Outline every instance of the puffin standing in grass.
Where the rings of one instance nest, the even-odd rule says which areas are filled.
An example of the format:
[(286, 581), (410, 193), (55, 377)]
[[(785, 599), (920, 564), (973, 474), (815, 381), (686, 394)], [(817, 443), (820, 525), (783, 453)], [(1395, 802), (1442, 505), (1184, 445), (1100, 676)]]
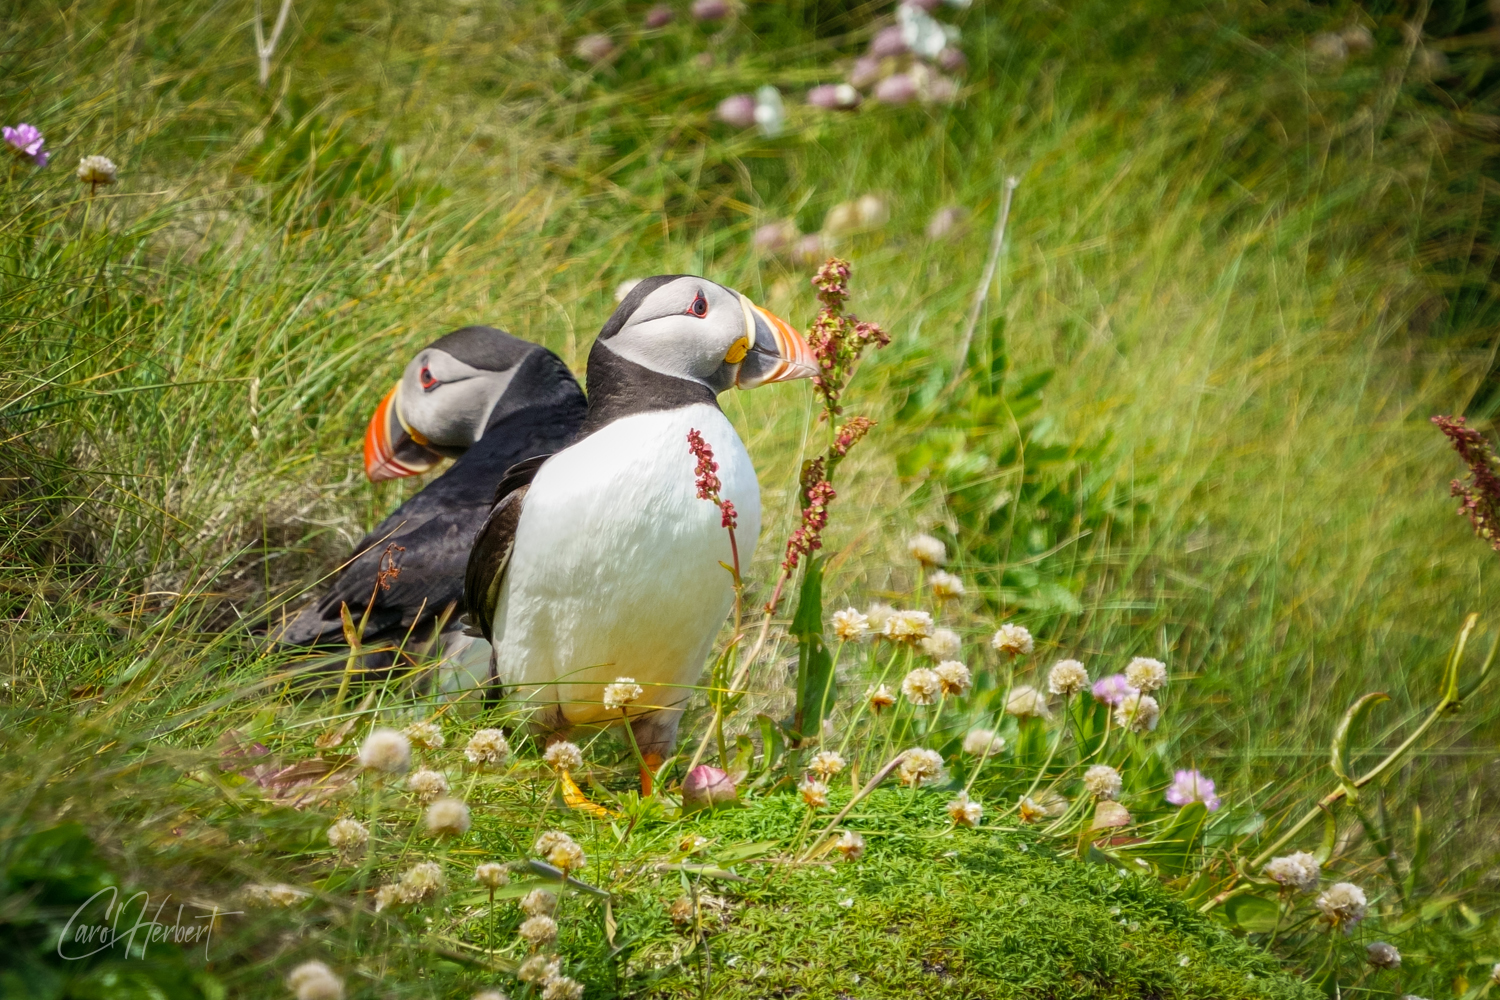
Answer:
[[(681, 712), (733, 602), (730, 542), (716, 505), (698, 498), (688, 432), (698, 430), (717, 458), (723, 495), (738, 511), (737, 541), (742, 565), (750, 563), (760, 526), (759, 486), (749, 454), (717, 402), (720, 392), (816, 375), (817, 367), (807, 343), (792, 328), (736, 291), (697, 276), (670, 275), (645, 278), (631, 290), (601, 330), (588, 360), (589, 409), (579, 441), (551, 456), (531, 459), (508, 471), (469, 558), (465, 586), (470, 618), (492, 645), (492, 679), (530, 712), (532, 725), (554, 732), (621, 721), (628, 712), (636, 742), (652, 767), (672, 749)], [(619, 678), (632, 678), (644, 691), (622, 711), (603, 690)]]
[[(488, 681), (489, 646), (462, 633), (464, 571), (470, 548), (494, 501), (496, 487), (506, 470), (529, 457), (553, 453), (574, 441), (586, 414), (586, 401), (576, 380), (561, 359), (548, 350), (494, 328), (472, 325), (445, 335), (419, 352), (374, 412), (364, 439), (366, 476), (375, 482), (425, 473), (447, 457), (456, 458), (451, 467), (386, 518), (358, 544), (325, 596), (301, 609), (276, 638), (286, 645), (327, 649), (346, 647), (339, 610), (346, 602), (356, 627), (368, 610), (363, 644), (387, 648), (365, 658), (366, 669), (389, 668), (395, 661), (397, 648), (418, 649), (440, 656), (439, 681), (446, 690), (470, 688)], [(435, 626), (441, 631), (436, 648), (428, 648)]]

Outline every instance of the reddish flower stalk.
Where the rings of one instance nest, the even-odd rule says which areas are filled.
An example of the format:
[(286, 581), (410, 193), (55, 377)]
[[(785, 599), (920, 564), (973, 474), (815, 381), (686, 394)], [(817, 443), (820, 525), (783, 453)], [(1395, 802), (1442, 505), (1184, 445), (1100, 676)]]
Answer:
[(737, 525), (737, 514), (733, 502), (721, 496), (722, 484), (717, 474), (718, 466), (714, 459), (712, 449), (697, 429), (690, 429), (687, 436), (690, 451), (698, 461), (695, 470), (695, 482), (698, 498), (713, 502), (721, 511), (721, 526), (728, 530), (731, 545), (734, 578), (738, 587), (740, 577), (740, 570), (735, 529)]
[(812, 280), (822, 307), (807, 336), (807, 341), (820, 367), (820, 372), (812, 380), (830, 419), (841, 411), (840, 399), (860, 357), (871, 343), (884, 348), (889, 342), (889, 336), (876, 324), (859, 321), (857, 317), (844, 313), (843, 306), (848, 296), (847, 281), (851, 271), (848, 262), (832, 257), (818, 271)]
[(1500, 551), (1500, 534), (1495, 529), (1500, 523), (1500, 476), (1496, 470), (1500, 464), (1489, 443), (1479, 431), (1465, 427), (1465, 417), (1435, 416), (1430, 419), (1449, 439), (1454, 449), (1470, 469), (1470, 483), (1455, 479), (1450, 484), (1450, 495), (1462, 499), (1457, 513), (1469, 518), (1476, 534), (1490, 543), (1493, 549)]
[[(801, 524), (788, 539), (785, 558), (782, 564), (783, 571), (788, 574), (796, 568), (801, 557), (822, 547), (821, 534), (828, 522), (828, 506), (837, 495), (831, 483), (821, 476), (805, 489)], [(817, 465), (821, 474), (822, 459), (809, 465)]]

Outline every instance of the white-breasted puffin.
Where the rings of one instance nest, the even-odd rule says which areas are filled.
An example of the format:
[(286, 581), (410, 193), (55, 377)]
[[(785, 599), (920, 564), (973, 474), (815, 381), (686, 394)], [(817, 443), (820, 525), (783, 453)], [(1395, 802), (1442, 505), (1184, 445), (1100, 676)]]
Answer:
[(635, 737), (650, 762), (672, 749), (683, 703), (691, 693), (733, 600), (729, 540), (716, 505), (698, 498), (687, 434), (696, 428), (714, 451), (724, 495), (738, 511), (737, 539), (742, 566), (750, 565), (760, 525), (759, 486), (749, 454), (716, 400), (726, 390), (812, 376), (818, 371), (807, 343), (791, 327), (735, 291), (695, 275), (647, 277), (633, 288), (605, 324), (590, 352), (587, 375), (589, 409), (580, 440), (556, 454), (522, 463), (508, 472), (469, 559), (465, 585), (470, 617), (492, 644), (492, 677), (513, 699), (535, 707), (532, 723), (548, 730), (621, 721), (620, 712), (603, 705), (602, 689), (618, 677), (633, 677), (646, 691), (630, 710)]
[[(378, 406), (366, 430), (363, 449), (366, 474), (373, 482), (425, 473), (447, 457), (456, 458), (450, 468), (387, 517), (362, 540), (326, 594), (302, 608), (276, 637), (282, 644), (323, 649), (345, 647), (339, 606), (346, 602), (356, 624), (370, 607), (363, 643), (422, 649), (444, 659), (439, 673), (446, 687), (474, 686), (488, 680), (489, 646), (462, 634), (463, 580), (470, 548), (494, 501), (496, 487), (506, 470), (518, 462), (564, 448), (576, 438), (587, 411), (583, 393), (567, 366), (553, 352), (492, 327), (470, 326), (451, 332), (419, 351)], [(393, 652), (366, 657), (365, 669), (381, 669), (394, 663)], [(438, 650), (427, 648), (434, 624), (444, 622)], [(384, 587), (377, 585), (377, 575), (394, 567), (400, 572), (387, 574)]]

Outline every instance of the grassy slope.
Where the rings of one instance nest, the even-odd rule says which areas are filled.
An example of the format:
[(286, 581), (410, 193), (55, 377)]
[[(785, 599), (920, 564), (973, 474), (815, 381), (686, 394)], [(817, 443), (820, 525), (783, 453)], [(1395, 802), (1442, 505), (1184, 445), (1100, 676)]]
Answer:
[[(945, 522), (937, 500), (894, 477), (894, 455), (912, 429), (890, 420), (899, 401), (946, 364), (982, 257), (998, 166), (1023, 178), (1002, 282), (1009, 351), (1021, 372), (1056, 366), (1037, 443), (1114, 441), (1103, 475), (1150, 500), (1150, 517), (1064, 549), (1060, 570), (1081, 583), (1081, 609), (1033, 607), (1024, 618), (1050, 646), (1102, 662), (1169, 649), (1178, 671), (1197, 677), (1163, 735), (1173, 760), (1194, 759), (1278, 808), (1312, 791), (1303, 781), (1342, 702), (1378, 687), (1409, 711), (1431, 696), (1430, 665), (1467, 609), (1481, 607), (1491, 558), (1450, 514), (1441, 487), (1452, 467), (1423, 420), (1434, 409), (1461, 409), (1486, 357), (1463, 329), (1436, 340), (1428, 329), (1438, 286), (1416, 256), (1422, 234), (1447, 226), (1465, 236), (1461, 182), (1475, 155), (1471, 134), (1427, 108), (1431, 88), (1389, 84), (1403, 47), (1394, 21), (1379, 24), (1377, 55), (1333, 77), (1309, 75), (1294, 40), (1324, 23), (1315, 11), (1202, 6), (1163, 39), (1153, 9), (1086, 4), (1061, 13), (981, 10), (964, 19), (977, 86), (956, 112), (870, 110), (828, 123), (793, 109), (795, 132), (777, 143), (726, 135), (706, 117), (716, 97), (761, 81), (803, 82), (828, 49), (794, 25), (758, 24), (719, 43), (745, 59), (705, 75), (687, 68), (691, 29), (654, 43), (656, 56), (592, 79), (556, 56), (585, 25), (549, 7), (303, 7), (269, 94), (256, 91), (244, 22), (223, 10), (130, 6), (19, 11), (6, 36), (34, 43), (7, 54), (5, 115), (43, 122), (60, 159), (105, 150), (124, 165), (124, 184), (86, 211), (61, 169), (6, 184), (5, 391), (20, 434), (4, 514), (12, 553), (6, 665), (19, 707), (45, 710), (68, 688), (133, 681), (100, 722), (126, 732), (202, 703), (237, 643), (195, 633), (254, 613), (270, 592), (306, 581), (414, 484), (368, 488), (355, 476), (358, 430), (405, 353), (458, 322), (495, 320), (580, 364), (617, 279), (658, 270), (705, 270), (800, 321), (811, 309), (801, 275), (743, 251), (752, 224), (791, 210), (810, 229), (833, 202), (874, 188), (893, 197), (892, 224), (852, 244), (859, 309), (895, 330), (898, 342), (861, 380), (869, 407), (886, 421), (857, 459), (832, 538), (836, 589), (856, 598), (910, 586), (898, 554), (907, 527)], [(1461, 886), (1493, 856), (1489, 800), (1453, 792), (1486, 779), (1464, 747), (1493, 740), (1495, 709), (1481, 704), (1440, 735), (1460, 753), (1403, 772), (1393, 790), (1393, 812), (1416, 799), (1442, 818), (1438, 870)], [(761, 465), (773, 540), (791, 520), (791, 483), (809, 414), (794, 389), (733, 396), (727, 404)], [(958, 244), (926, 244), (918, 234), (930, 210), (952, 199), (974, 207), (979, 225)], [(258, 709), (229, 706), (174, 737), (200, 746)], [(627, 12), (607, 5), (586, 12), (594, 27), (618, 25)], [(991, 613), (972, 605), (958, 624), (981, 635)], [(756, 571), (768, 577), (776, 543), (766, 541)]]

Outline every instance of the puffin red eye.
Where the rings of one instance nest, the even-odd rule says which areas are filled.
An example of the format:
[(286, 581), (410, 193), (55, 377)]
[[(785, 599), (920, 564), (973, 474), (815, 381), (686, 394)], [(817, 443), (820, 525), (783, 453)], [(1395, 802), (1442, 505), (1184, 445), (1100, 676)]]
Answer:
[(430, 391), (442, 384), (431, 373), (429, 368), (424, 365), (421, 369), (419, 377), (419, 381), (424, 391)]
[(700, 290), (696, 296), (688, 311), (692, 315), (699, 318), (706, 317), (708, 310), (708, 302), (703, 294)]

